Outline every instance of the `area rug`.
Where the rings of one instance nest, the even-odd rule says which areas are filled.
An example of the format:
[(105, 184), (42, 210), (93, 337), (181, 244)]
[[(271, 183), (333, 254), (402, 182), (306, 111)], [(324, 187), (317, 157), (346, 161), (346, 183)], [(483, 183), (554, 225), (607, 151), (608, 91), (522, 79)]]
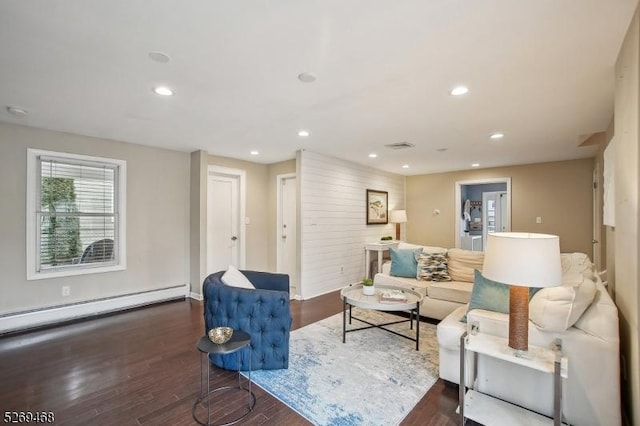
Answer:
[[(252, 372), (251, 377), (253, 382), (316, 425), (392, 425), (400, 423), (435, 382), (438, 376), (438, 348), (435, 325), (424, 322), (420, 323), (420, 350), (416, 351), (414, 342), (378, 329), (372, 329), (347, 333), (346, 343), (342, 344), (342, 313), (291, 332), (289, 368), (285, 370), (263, 370)], [(354, 315), (375, 323), (384, 322), (399, 318), (390, 314), (354, 308)], [(409, 330), (408, 322), (388, 327), (407, 335), (415, 335), (415, 330)], [(357, 328), (366, 325), (355, 320), (347, 328)]]

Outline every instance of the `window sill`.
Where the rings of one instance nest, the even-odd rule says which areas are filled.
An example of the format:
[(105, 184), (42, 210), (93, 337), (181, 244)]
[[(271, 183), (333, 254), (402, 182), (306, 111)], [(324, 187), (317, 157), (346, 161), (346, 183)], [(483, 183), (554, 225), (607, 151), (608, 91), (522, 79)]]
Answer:
[(81, 268), (69, 270), (63, 270), (44, 272), (36, 272), (34, 271), (27, 273), (27, 281), (44, 279), (65, 277), (72, 276), (93, 274), (111, 272), (126, 270), (126, 265), (109, 265), (111, 266), (93, 267)]

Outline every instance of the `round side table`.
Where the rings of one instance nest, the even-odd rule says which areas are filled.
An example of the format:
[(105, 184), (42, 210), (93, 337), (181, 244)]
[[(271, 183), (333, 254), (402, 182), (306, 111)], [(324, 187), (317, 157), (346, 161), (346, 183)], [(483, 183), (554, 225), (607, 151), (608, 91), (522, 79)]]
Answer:
[[(255, 405), (256, 400), (251, 388), (252, 384), (251, 379), (251, 340), (249, 334), (235, 329), (230, 340), (223, 344), (215, 344), (206, 336), (201, 337), (197, 343), (197, 347), (201, 354), (201, 381), (200, 394), (193, 405), (192, 414), (195, 421), (199, 424), (205, 426), (226, 426), (235, 424), (251, 413)], [(241, 350), (246, 347), (249, 348), (249, 357), (248, 386), (243, 388), (240, 381), (241, 377), (240, 371), (238, 371), (238, 386), (226, 386), (210, 389), (210, 368), (211, 362), (209, 358), (209, 354), (225, 355), (235, 353), (238, 360), (238, 365), (240, 365), (240, 356)], [(247, 410), (235, 419), (225, 423), (217, 424), (211, 422), (211, 401), (215, 393), (230, 390), (238, 390), (247, 392)], [(205, 423), (197, 417), (196, 412), (199, 405), (205, 407), (206, 402), (207, 421)], [(205, 382), (204, 377), (206, 373), (206, 390), (204, 386)]]

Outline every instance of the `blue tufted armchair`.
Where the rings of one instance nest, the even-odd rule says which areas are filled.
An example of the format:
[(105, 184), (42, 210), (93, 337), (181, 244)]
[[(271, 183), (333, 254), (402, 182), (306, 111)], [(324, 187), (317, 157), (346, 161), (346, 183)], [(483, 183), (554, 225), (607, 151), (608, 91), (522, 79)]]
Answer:
[[(219, 326), (227, 326), (247, 332), (251, 337), (251, 370), (266, 369), (288, 369), (290, 327), (292, 322), (289, 294), (289, 275), (252, 271), (241, 271), (256, 288), (249, 289), (227, 286), (221, 280), (224, 270), (207, 276), (203, 284), (204, 310), (205, 333), (211, 328)], [(248, 358), (249, 350), (242, 350), (240, 366), (237, 362), (236, 355), (209, 355), (213, 364), (224, 369), (235, 370), (249, 370)]]

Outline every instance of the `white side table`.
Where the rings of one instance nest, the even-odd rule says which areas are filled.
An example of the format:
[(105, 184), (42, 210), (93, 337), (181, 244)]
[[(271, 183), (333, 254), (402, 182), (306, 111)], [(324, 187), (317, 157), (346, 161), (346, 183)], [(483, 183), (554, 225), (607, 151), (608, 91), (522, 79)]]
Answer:
[(399, 241), (392, 240), (394, 241), (384, 241), (369, 243), (365, 244), (365, 277), (370, 277), (370, 252), (374, 251), (378, 253), (378, 273), (382, 271), (382, 263), (383, 253), (391, 248), (395, 248), (399, 245)]
[[(465, 425), (465, 420), (469, 418), (486, 426), (522, 424), (531, 425), (561, 425), (561, 412), (562, 378), (567, 378), (567, 358), (562, 356), (560, 339), (557, 339), (556, 347), (552, 349), (529, 345), (529, 350), (522, 356), (516, 356), (514, 349), (508, 347), (508, 340), (500, 337), (479, 333), (471, 335), (465, 332), (460, 339), (460, 365), (459, 410), (461, 417), (461, 425)], [(549, 418), (485, 394), (471, 388), (467, 392), (465, 384), (466, 356), (467, 352), (472, 352), (475, 359), (474, 365), (477, 365), (477, 355), (481, 354), (554, 375), (554, 419)], [(476, 380), (474, 376), (472, 383)]]

